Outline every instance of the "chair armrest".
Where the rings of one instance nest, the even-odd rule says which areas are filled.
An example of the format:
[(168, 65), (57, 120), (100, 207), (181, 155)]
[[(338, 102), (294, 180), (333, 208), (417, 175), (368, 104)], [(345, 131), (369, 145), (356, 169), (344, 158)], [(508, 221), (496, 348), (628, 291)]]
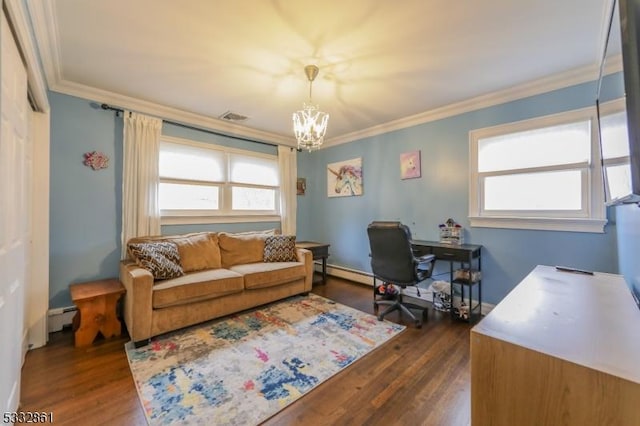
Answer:
[(154, 278), (150, 272), (138, 266), (133, 262), (125, 260), (120, 262), (120, 280), (123, 284), (126, 290), (124, 298), (124, 318), (129, 334), (134, 343), (151, 338), (152, 310), (152, 299)]

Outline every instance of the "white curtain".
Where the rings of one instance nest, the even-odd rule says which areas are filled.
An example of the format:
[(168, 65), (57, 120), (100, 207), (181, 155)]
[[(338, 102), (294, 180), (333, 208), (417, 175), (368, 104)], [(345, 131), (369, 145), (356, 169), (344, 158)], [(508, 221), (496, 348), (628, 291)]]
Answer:
[(124, 111), (123, 168), (122, 235), (122, 258), (126, 258), (126, 243), (131, 237), (160, 234), (160, 212), (158, 204), (159, 169), (159, 142), (162, 124), (162, 120), (136, 113)]
[(278, 165), (280, 176), (279, 180), (280, 184), (281, 202), (280, 206), (281, 222), (281, 231), (283, 235), (296, 235), (296, 218), (297, 200), (296, 189), (297, 171), (296, 150), (292, 148), (284, 146), (278, 146)]

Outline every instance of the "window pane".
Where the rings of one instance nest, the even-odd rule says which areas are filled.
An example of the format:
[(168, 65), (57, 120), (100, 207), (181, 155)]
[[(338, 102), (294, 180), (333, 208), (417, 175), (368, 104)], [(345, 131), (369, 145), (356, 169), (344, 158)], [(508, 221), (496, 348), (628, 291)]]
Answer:
[(275, 211), (275, 190), (271, 189), (238, 187), (232, 187), (232, 210), (258, 210)]
[(478, 143), (478, 162), (479, 172), (499, 171), (565, 164), (587, 162), (590, 157), (590, 121), (567, 124), (480, 139)]
[(161, 142), (160, 149), (159, 174), (163, 178), (172, 178), (213, 182), (220, 182), (224, 181), (224, 167), (225, 161), (223, 152), (215, 150), (165, 142)]
[(622, 112), (601, 117), (600, 124), (601, 137), (602, 155), (604, 159), (628, 156), (629, 152), (627, 121), (626, 112)]
[(607, 166), (605, 169), (610, 199), (620, 198), (628, 195), (632, 193), (631, 188), (631, 172), (629, 164), (622, 164), (624, 165)]
[(234, 183), (259, 184), (259, 185), (278, 186), (278, 167), (277, 160), (259, 157), (246, 156), (235, 154), (230, 154), (230, 181)]
[(485, 210), (578, 210), (582, 209), (581, 200), (582, 189), (581, 184), (581, 173), (578, 169), (573, 171), (550, 172), (495, 176), (485, 178), (484, 183), (485, 198), (484, 202)]
[(215, 210), (219, 208), (219, 188), (215, 186), (193, 185), (166, 183), (160, 183), (159, 190), (159, 204), (161, 210)]

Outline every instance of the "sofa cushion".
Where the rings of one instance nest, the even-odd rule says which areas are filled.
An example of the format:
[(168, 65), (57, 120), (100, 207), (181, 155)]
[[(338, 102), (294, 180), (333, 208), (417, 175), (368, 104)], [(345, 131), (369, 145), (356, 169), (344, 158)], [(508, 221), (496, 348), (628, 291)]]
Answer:
[(157, 242), (139, 243), (129, 244), (128, 248), (134, 259), (139, 266), (151, 272), (154, 278), (160, 280), (181, 277), (184, 273), (180, 263), (180, 256), (176, 244), (168, 242), (158, 241)]
[(226, 269), (212, 269), (197, 272), (193, 272), (174, 279), (164, 281), (154, 286), (153, 290), (152, 303), (153, 308), (160, 308), (191, 303), (197, 301), (221, 297), (234, 293), (242, 292), (244, 288), (242, 275)]
[(190, 272), (208, 269), (221, 268), (221, 258), (217, 234), (213, 233), (204, 232), (202, 233), (187, 234), (182, 236), (168, 237), (167, 240), (173, 242), (177, 245), (180, 256), (181, 264), (185, 273)]
[(270, 236), (265, 239), (264, 255), (263, 262), (293, 262), (297, 261), (296, 247), (295, 245), (296, 237), (287, 235), (276, 235), (274, 236)]
[(220, 268), (221, 264), (220, 253), (217, 234), (214, 232), (198, 232), (193, 233), (174, 235), (152, 236), (133, 237), (128, 242), (128, 253), (131, 258), (134, 258), (129, 247), (130, 244), (140, 243), (157, 242), (163, 241), (176, 243), (183, 263), (183, 269), (186, 272), (205, 269)]
[(131, 249), (131, 244), (148, 243), (161, 242), (165, 242), (164, 237), (160, 236), (147, 236), (145, 237), (134, 237), (130, 239), (127, 243), (127, 253), (130, 259), (135, 261), (135, 257)]
[(232, 266), (231, 271), (236, 272), (244, 276), (244, 285), (246, 289), (252, 289), (276, 286), (282, 284), (306, 277), (304, 263), (296, 262), (276, 262), (274, 263), (257, 263)]
[(223, 268), (228, 268), (235, 265), (260, 262), (263, 262), (265, 239), (272, 234), (259, 232), (251, 233), (234, 234), (222, 232), (218, 234), (222, 265)]

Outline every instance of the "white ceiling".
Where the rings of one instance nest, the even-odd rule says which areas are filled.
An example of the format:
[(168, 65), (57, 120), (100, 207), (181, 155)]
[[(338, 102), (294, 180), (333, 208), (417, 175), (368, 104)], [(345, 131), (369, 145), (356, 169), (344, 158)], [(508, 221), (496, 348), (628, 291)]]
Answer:
[[(383, 0), (269, 0), (27, 0), (49, 87), (53, 90), (98, 101), (276, 143), (293, 144), (291, 116), (308, 97), (308, 84), (302, 68), (311, 63), (319, 65), (321, 71), (313, 86), (313, 100), (330, 115), (327, 143), (338, 143), (429, 120), (433, 118), (596, 78), (609, 0), (487, 0), (481, 1), (413, 0), (393, 1)], [(217, 118), (228, 110), (251, 117), (241, 125), (221, 121)]]

